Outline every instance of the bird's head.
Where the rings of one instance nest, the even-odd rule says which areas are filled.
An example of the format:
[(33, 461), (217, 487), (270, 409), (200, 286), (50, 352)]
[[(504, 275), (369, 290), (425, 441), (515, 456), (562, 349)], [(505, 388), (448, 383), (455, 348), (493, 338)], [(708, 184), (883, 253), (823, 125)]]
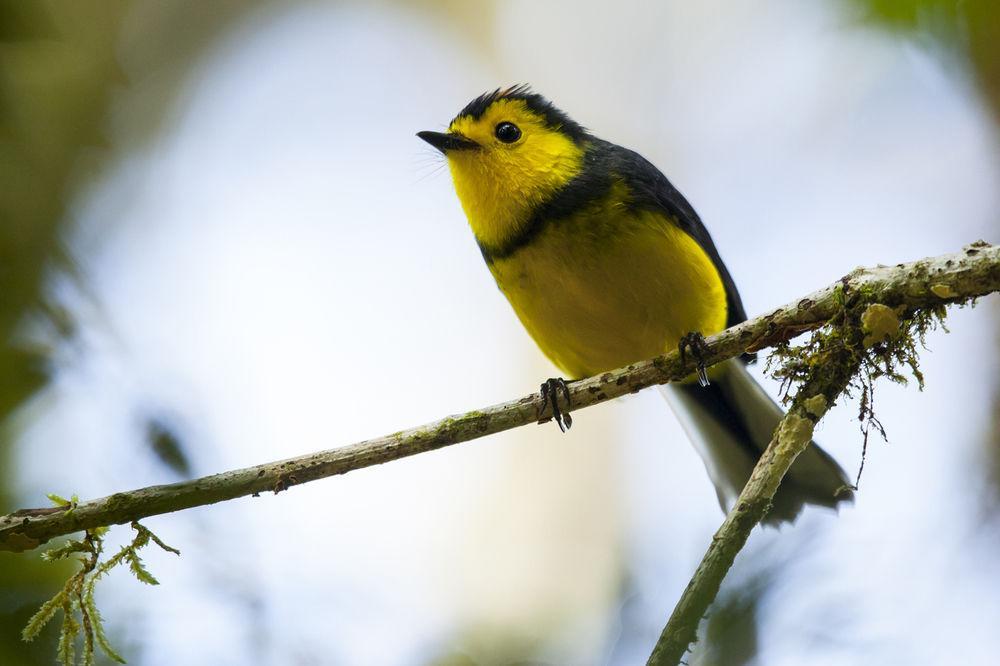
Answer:
[(538, 206), (548, 200), (581, 171), (589, 133), (540, 95), (533, 93), (524, 85), (481, 95), (468, 104), (451, 122), (446, 132), (419, 132), (418, 136), (442, 152), (447, 158), (457, 193), (475, 234), (482, 246), (499, 246), (518, 232)]

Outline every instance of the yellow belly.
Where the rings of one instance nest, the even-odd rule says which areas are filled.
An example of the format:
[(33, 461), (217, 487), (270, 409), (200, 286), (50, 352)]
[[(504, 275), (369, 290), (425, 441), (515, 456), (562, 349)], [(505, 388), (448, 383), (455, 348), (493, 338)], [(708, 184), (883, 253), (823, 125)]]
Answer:
[(500, 289), (505, 294), (524, 326), (545, 354), (571, 379), (592, 375), (676, 349), (682, 335), (695, 331), (708, 335), (724, 329), (727, 318), (725, 287), (711, 260), (691, 237), (656, 213), (635, 211), (616, 205), (599, 205), (570, 219), (550, 223), (534, 240), (507, 258), (494, 260), (490, 267)]

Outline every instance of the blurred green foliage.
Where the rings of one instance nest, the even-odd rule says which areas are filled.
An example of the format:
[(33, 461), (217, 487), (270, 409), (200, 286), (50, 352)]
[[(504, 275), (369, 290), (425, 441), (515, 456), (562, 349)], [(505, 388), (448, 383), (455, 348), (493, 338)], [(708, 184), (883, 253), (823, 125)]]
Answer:
[[(45, 349), (30, 346), (17, 339), (27, 313), (58, 312), (47, 291), (46, 278), (52, 268), (73, 271), (61, 241), (66, 211), (72, 191), (83, 170), (93, 169), (111, 90), (122, 78), (114, 59), (115, 41), (126, 2), (106, 0), (68, 3), (42, 3), (1, 0), (0, 5), (0, 183), (0, 324), (0, 378), (0, 417), (5, 425), (0, 437), (0, 512), (14, 508), (15, 500), (10, 491), (14, 470), (10, 462), (13, 431), (9, 416), (47, 381), (48, 355)], [(70, 570), (65, 566), (46, 565), (37, 558), (0, 553), (0, 664), (51, 664), (56, 632), (44, 632), (43, 639), (30, 646), (20, 641), (20, 628)], [(64, 318), (55, 326), (65, 334), (73, 333), (70, 321)]]
[(985, 99), (990, 105), (996, 121), (1000, 123), (1000, 3), (996, 0), (847, 0), (861, 8), (865, 19), (870, 22), (905, 34), (922, 43), (941, 45), (965, 61)]
[[(963, 60), (972, 74), (980, 94), (990, 107), (995, 124), (1000, 126), (1000, 0), (850, 0), (861, 6), (870, 20), (916, 38), (924, 42), (930, 41), (943, 45)], [(993, 422), (984, 429), (985, 455), (987, 462), (987, 490), (984, 504), (986, 512), (995, 515), (1000, 507), (1000, 379), (993, 385)]]
[[(122, 38), (125, 27), (150, 39), (141, 43), (147, 57), (143, 64), (151, 70), (172, 69), (173, 76), (162, 76), (160, 92), (174, 88), (205, 45), (236, 18), (263, 3), (228, 1), (205, 4), (191, 0), (164, 3), (146, 0), (104, 0), (44, 1), (0, 0), (0, 184), (0, 396), (0, 513), (16, 508), (18, 500), (11, 491), (14, 474), (11, 445), (18, 433), (14, 414), (47, 383), (53, 350), (25, 340), (23, 328), (28, 317), (46, 322), (55, 342), (74, 335), (74, 319), (53, 296), (49, 280), (55, 273), (81, 277), (64, 242), (71, 223), (66, 214), (80, 187), (97, 178), (114, 156), (106, 133), (112, 100), (129, 82), (121, 66)], [(0, 553), (0, 664), (52, 664), (57, 631), (48, 629), (30, 646), (19, 639), (22, 626), (68, 575), (70, 567), (43, 563), (38, 557)], [(143, 134), (153, 135), (161, 115), (150, 113), (144, 119)], [(154, 105), (162, 114), (169, 105)]]
[(111, 86), (121, 77), (114, 60), (114, 40), (123, 2), (60, 3), (60, 12), (49, 12), (47, 4), (0, 1), (2, 77), (0, 81), (0, 182), (5, 183), (0, 193), (0, 313), (0, 330), (5, 344), (0, 349), (0, 417), (6, 417), (45, 382), (45, 352), (15, 344), (15, 335), (27, 312), (45, 311), (46, 295), (44, 276), (52, 265), (69, 266), (60, 241), (60, 232), (71, 184), (85, 165), (84, 149), (101, 144), (101, 128)]
[(694, 646), (694, 651), (689, 661), (692, 666), (741, 666), (752, 663), (759, 657), (759, 615), (763, 595), (773, 581), (774, 571), (770, 569), (734, 588), (725, 587), (716, 600), (710, 614), (701, 629), (704, 635), (703, 640)]

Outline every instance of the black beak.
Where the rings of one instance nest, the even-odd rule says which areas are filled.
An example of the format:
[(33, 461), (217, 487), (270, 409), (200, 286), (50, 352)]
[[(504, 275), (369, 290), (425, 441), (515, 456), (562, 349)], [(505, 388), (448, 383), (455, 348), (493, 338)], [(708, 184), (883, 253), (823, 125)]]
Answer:
[(425, 141), (435, 148), (445, 154), (450, 151), (459, 150), (465, 150), (478, 148), (479, 144), (458, 134), (427, 131), (417, 132), (417, 136)]

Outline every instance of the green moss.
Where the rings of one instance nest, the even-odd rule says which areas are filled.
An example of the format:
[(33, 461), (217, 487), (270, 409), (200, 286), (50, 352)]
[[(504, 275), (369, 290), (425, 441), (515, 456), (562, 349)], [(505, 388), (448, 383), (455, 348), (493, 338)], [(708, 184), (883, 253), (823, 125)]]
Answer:
[[(806, 342), (795, 346), (785, 343), (776, 347), (768, 360), (767, 370), (782, 383), (783, 402), (801, 405), (807, 412), (819, 417), (838, 395), (828, 393), (823, 387), (846, 386), (845, 393), (850, 397), (859, 396), (859, 417), (863, 437), (862, 469), (869, 435), (873, 429), (885, 439), (885, 431), (874, 410), (874, 386), (882, 378), (902, 385), (914, 378), (921, 390), (925, 384), (919, 361), (919, 352), (924, 349), (927, 334), (939, 327), (944, 329), (945, 307), (941, 306), (919, 309), (895, 308), (876, 302), (880, 294), (868, 284), (851, 290), (839, 284), (834, 296), (842, 308), (826, 326), (814, 331)], [(810, 386), (809, 395), (800, 395), (804, 386)], [(823, 409), (819, 409), (819, 397), (824, 399)]]
[[(103, 561), (101, 557), (108, 528), (102, 527), (87, 531), (82, 540), (69, 540), (43, 553), (42, 558), (47, 561), (77, 559), (81, 566), (66, 582), (62, 589), (35, 613), (22, 631), (23, 640), (30, 641), (36, 638), (44, 627), (61, 611), (62, 618), (57, 655), (62, 666), (71, 666), (76, 663), (76, 649), (77, 637), (82, 635), (83, 649), (81, 656), (84, 664), (93, 664), (97, 646), (112, 660), (122, 663), (126, 662), (110, 645), (104, 631), (102, 618), (97, 608), (94, 593), (97, 581), (117, 566), (127, 564), (129, 570), (141, 583), (157, 585), (157, 581), (147, 569), (138, 552), (151, 542), (165, 550), (180, 555), (179, 551), (167, 545), (149, 530), (137, 522), (131, 522), (136, 535), (132, 541), (121, 548), (117, 554)], [(68, 501), (53, 496), (53, 501), (61, 505)]]

